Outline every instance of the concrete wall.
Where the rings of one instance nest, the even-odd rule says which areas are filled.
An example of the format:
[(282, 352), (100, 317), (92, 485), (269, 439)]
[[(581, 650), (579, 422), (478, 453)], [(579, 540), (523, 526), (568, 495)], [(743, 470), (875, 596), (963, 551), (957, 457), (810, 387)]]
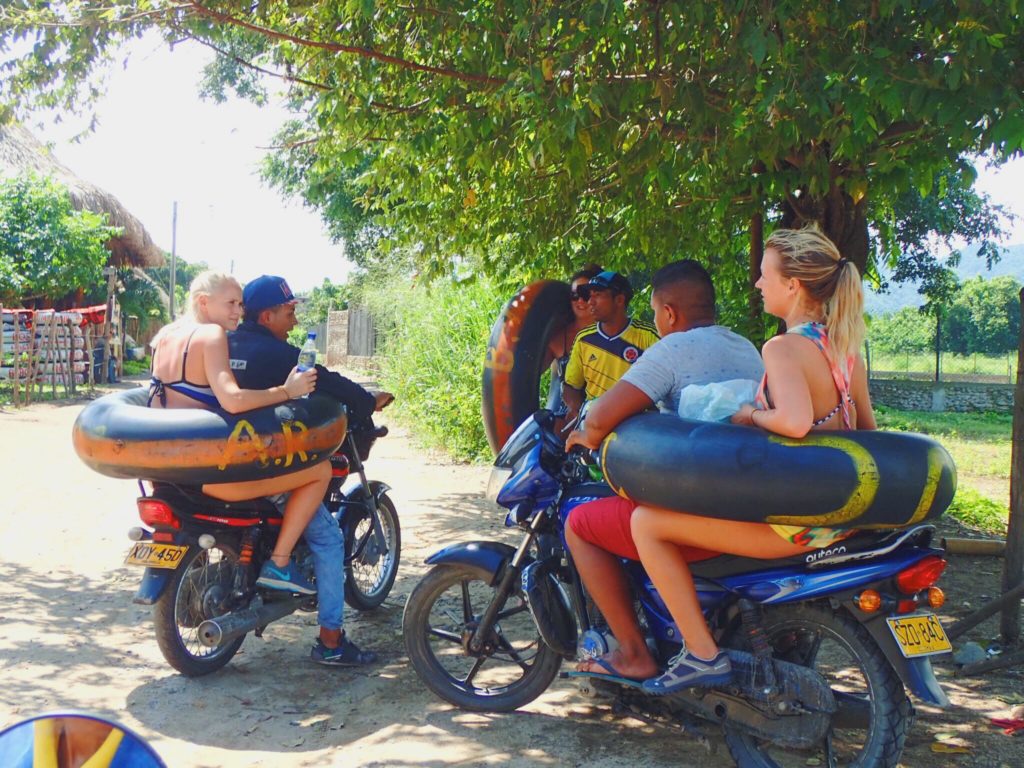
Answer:
[(348, 310), (342, 311), (332, 311), (328, 313), (326, 341), (325, 366), (330, 367), (344, 367), (348, 353)]
[(373, 359), (375, 343), (375, 332), (372, 319), (364, 309), (351, 311), (346, 310), (329, 312), (327, 320), (325, 366), (363, 370), (375, 370)]
[(958, 382), (932, 382), (873, 379), (868, 383), (873, 403), (904, 410), (964, 412), (990, 412), (1011, 413), (1013, 408), (1014, 385), (1006, 384), (993, 384)]

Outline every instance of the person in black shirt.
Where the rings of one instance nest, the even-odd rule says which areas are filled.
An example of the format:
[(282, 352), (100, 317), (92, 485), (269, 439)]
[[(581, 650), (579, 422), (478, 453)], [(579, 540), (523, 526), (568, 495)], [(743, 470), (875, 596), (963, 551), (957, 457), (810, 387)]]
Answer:
[[(228, 333), (230, 366), (240, 387), (247, 389), (262, 389), (281, 384), (297, 363), (300, 349), (288, 343), (287, 335), (297, 324), (295, 313), (296, 298), (282, 277), (263, 275), (246, 284), (243, 294), (244, 320), (235, 331)], [(377, 659), (376, 653), (361, 650), (347, 638), (342, 625), (344, 605), (344, 539), (338, 524), (322, 503), (303, 534), (313, 554), (317, 580), (320, 635), (311, 652), (311, 658), (318, 663), (339, 666), (357, 666), (371, 663)], [(337, 373), (317, 364), (316, 392), (334, 397), (346, 406), (350, 423), (362, 422), (391, 403), (395, 397), (387, 392), (373, 393)]]

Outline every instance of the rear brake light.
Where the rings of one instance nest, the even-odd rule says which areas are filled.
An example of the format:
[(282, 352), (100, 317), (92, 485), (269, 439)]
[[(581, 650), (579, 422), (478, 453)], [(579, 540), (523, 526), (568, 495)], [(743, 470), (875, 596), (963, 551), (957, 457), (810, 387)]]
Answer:
[(899, 573), (896, 578), (896, 585), (902, 593), (908, 595), (913, 595), (931, 586), (939, 579), (947, 564), (945, 560), (937, 556), (929, 556)]
[(151, 527), (173, 528), (180, 531), (181, 523), (172, 510), (165, 502), (151, 498), (139, 498), (137, 502), (139, 516), (142, 522)]
[(917, 601), (913, 599), (907, 599), (898, 601), (897, 609), (897, 613), (902, 614), (911, 613), (917, 609)]

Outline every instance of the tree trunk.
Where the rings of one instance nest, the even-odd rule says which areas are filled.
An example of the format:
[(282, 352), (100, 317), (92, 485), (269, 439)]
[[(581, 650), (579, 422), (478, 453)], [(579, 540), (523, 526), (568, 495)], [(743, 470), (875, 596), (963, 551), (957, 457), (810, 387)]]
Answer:
[(788, 228), (799, 228), (816, 222), (822, 230), (836, 245), (843, 256), (853, 261), (862, 275), (865, 271), (868, 255), (869, 242), (867, 216), (867, 196), (857, 202), (842, 188), (834, 186), (824, 196), (811, 197), (804, 188), (797, 193), (789, 194), (783, 203), (781, 226)]
[(748, 316), (751, 328), (757, 328), (761, 324), (762, 314), (762, 304), (760, 295), (755, 286), (761, 275), (761, 265), (764, 249), (764, 220), (762, 212), (758, 212), (751, 217), (750, 230), (750, 246), (749, 263), (750, 279), (748, 299)]
[[(1013, 413), (1010, 492), (1010, 512), (1002, 586), (1004, 594), (1024, 583), (1024, 323), (1022, 331), (1018, 344), (1018, 364)], [(1020, 636), (1020, 601), (1015, 601), (1003, 611), (1001, 621), (1001, 635), (1007, 643), (1016, 642)], [(1024, 318), (1024, 288), (1021, 292), (1021, 313)]]

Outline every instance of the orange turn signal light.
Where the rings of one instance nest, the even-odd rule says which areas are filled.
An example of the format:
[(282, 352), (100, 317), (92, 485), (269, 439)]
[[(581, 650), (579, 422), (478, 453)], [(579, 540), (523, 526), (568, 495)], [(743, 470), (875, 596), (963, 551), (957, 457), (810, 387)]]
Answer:
[(872, 613), (880, 609), (882, 603), (882, 599), (880, 593), (872, 589), (868, 589), (863, 591), (854, 597), (854, 601), (860, 610), (866, 613)]
[(945, 601), (945, 596), (943, 591), (941, 588), (932, 586), (928, 589), (927, 598), (928, 603), (931, 608), (937, 609), (943, 606)]

